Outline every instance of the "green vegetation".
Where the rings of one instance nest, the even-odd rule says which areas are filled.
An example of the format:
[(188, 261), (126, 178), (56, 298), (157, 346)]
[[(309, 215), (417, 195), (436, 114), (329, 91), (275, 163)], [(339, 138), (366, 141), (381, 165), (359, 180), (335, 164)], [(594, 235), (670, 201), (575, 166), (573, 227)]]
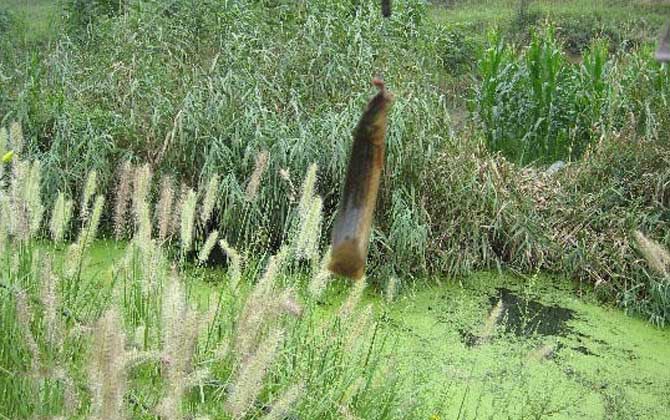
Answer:
[[(0, 323), (8, 330), (0, 339), (0, 415), (12, 418), (35, 416), (178, 418), (186, 416), (249, 418), (452, 418), (462, 416), (655, 418), (667, 410), (667, 352), (648, 350), (645, 345), (663, 347), (668, 333), (591, 304), (615, 305), (661, 328), (670, 323), (670, 162), (670, 68), (653, 61), (656, 35), (670, 11), (665, 1), (450, 1), (448, 6), (416, 0), (395, 1), (391, 19), (381, 18), (378, 1), (70, 1), (61, 2), (10, 2), (0, 8), (0, 257), (5, 262), (0, 281)], [(374, 75), (381, 75), (396, 99), (390, 114), (385, 167), (371, 240), (367, 282), (388, 301), (338, 280), (332, 286), (323, 265), (351, 144), (351, 132), (370, 93)], [(574, 311), (563, 332), (515, 334), (515, 325), (530, 323), (537, 313), (508, 319), (516, 308), (543, 305)], [(510, 289), (522, 298), (498, 304), (494, 287)], [(587, 294), (590, 305), (573, 297)], [(391, 304), (397, 284), (402, 294)]]
[[(330, 280), (315, 249), (304, 248), (319, 235), (314, 222), (305, 217), (279, 252), (258, 265), (250, 254), (240, 254), (222, 239), (218, 245), (229, 261), (227, 271), (207, 269), (211, 235), (197, 234), (208, 221), (211, 188), (198, 192), (195, 204), (168, 205), (166, 189), (156, 209), (145, 200), (150, 174), (143, 166), (130, 171), (128, 185), (118, 188), (113, 219), (126, 224), (119, 212), (132, 212), (131, 241), (95, 241), (104, 203), (94, 173), (89, 174), (80, 202), (57, 199), (51, 220), (46, 223), (39, 193), (40, 164), (15, 160), (0, 205), (0, 257), (5, 264), (0, 285), (0, 319), (5, 331), (0, 337), (0, 413), (7, 418), (66, 416), (70, 418), (180, 418), (191, 416), (214, 418), (449, 418), (474, 415), (516, 417), (630, 417), (661, 418), (668, 408), (668, 332), (589, 303), (589, 293), (578, 300), (570, 284), (558, 279), (482, 273), (465, 279), (467, 286), (429, 282), (403, 285), (389, 279), (382, 298), (366, 291), (365, 280), (350, 286)], [(651, 267), (667, 277), (670, 254), (640, 234), (637, 242)], [(303, 181), (301, 203), (314, 202), (313, 168)], [(34, 237), (42, 224), (48, 224), (53, 243)], [(74, 226), (78, 233), (71, 245), (57, 240)], [(184, 258), (191, 249), (197, 250), (198, 264)], [(18, 150), (20, 142), (15, 127), (10, 145)], [(79, 209), (78, 221), (70, 219), (73, 204)]]
[[(324, 315), (318, 304), (330, 278), (318, 263), (319, 255), (303, 246), (319, 234), (306, 219), (295, 230), (300, 233), (260, 266), (216, 237), (197, 234), (208, 221), (210, 198), (205, 190), (190, 204), (190, 197), (174, 208), (164, 199), (156, 210), (145, 201), (151, 177), (145, 166), (132, 171), (132, 189), (120, 188), (114, 209), (117, 222), (127, 220), (118, 214), (132, 211), (132, 241), (95, 243), (105, 201), (93, 172), (89, 174), (81, 200), (74, 206), (72, 200), (57, 200), (48, 226), (53, 242), (37, 241), (36, 234), (44, 223), (44, 204), (40, 198), (40, 164), (14, 159), (8, 185), (2, 192), (0, 231), (0, 256), (5, 267), (0, 285), (0, 318), (4, 330), (0, 338), (0, 413), (7, 418), (65, 415), (69, 418), (182, 418), (188, 414), (221, 418), (283, 418), (289, 414), (307, 418), (340, 418), (343, 414), (369, 418), (388, 418), (396, 415), (421, 416), (406, 396), (399, 395), (399, 381), (380, 376), (386, 333), (377, 332), (371, 307), (357, 307), (366, 284), (360, 281), (337, 310)], [(202, 269), (214, 245), (220, 247), (230, 264), (226, 273)], [(10, 147), (20, 151), (21, 138), (17, 126), (12, 126)], [(75, 242), (66, 245), (58, 240), (79, 224)], [(298, 263), (303, 260), (316, 262), (306, 278)], [(194, 267), (184, 258), (195, 247), (200, 264)], [(317, 200), (305, 182), (301, 202)], [(178, 251), (165, 245), (172, 236), (179, 240)], [(76, 222), (71, 219), (73, 206), (78, 209)], [(205, 282), (214, 277), (216, 288)], [(167, 232), (161, 228), (176, 221)]]
[[(58, 1), (50, 0), (5, 0), (0, 7), (0, 35), (15, 37), (25, 44), (41, 42), (50, 38), (57, 33), (54, 27), (54, 22), (58, 17)], [(4, 19), (11, 20), (13, 24), (11, 26), (4, 23)]]
[[(495, 30), (487, 42), (453, 25), (433, 21), (422, 1), (398, 2), (392, 20), (383, 20), (375, 2), (350, 3), (322, 1), (308, 3), (218, 2), (174, 2), (168, 7), (150, 1), (127, 9), (121, 18), (104, 12), (72, 37), (64, 33), (47, 56), (16, 50), (3, 66), (0, 81), (0, 111), (6, 121), (20, 120), (27, 135), (27, 154), (42, 161), (45, 196), (51, 200), (59, 189), (77, 197), (87, 173), (94, 168), (103, 190), (119, 182), (119, 161), (148, 162), (156, 176), (168, 176), (185, 191), (215, 179), (217, 211), (206, 230), (218, 229), (236, 248), (274, 251), (290, 235), (298, 217), (289, 199), (297, 196), (295, 174), (303, 174), (312, 162), (320, 167), (318, 187), (325, 214), (320, 244), (325, 246), (343, 179), (352, 129), (367, 96), (370, 76), (381, 72), (397, 99), (391, 113), (386, 165), (372, 237), (370, 271), (376, 279), (388, 275), (418, 276), (430, 273), (467, 274), (478, 269), (505, 266), (527, 272), (544, 269), (600, 286), (602, 296), (664, 324), (663, 304), (650, 294), (653, 277), (647, 274), (629, 235), (639, 228), (668, 246), (667, 128), (668, 71), (651, 60), (651, 43), (609, 53), (605, 40), (592, 42), (578, 64), (571, 64), (551, 26), (537, 29), (527, 48), (518, 48)], [(557, 159), (570, 161), (569, 168), (555, 177), (541, 177), (541, 166)], [(151, 202), (159, 199), (155, 187), (148, 192)], [(108, 218), (101, 228), (109, 232)]]

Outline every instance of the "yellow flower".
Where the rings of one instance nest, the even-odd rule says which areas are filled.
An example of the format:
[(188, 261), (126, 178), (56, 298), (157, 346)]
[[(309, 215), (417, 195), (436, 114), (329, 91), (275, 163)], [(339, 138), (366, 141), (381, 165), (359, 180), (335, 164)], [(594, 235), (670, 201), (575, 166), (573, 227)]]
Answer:
[(436, 414), (434, 414), (430, 416), (429, 420), (441, 420), (440, 416)]
[(14, 155), (14, 151), (10, 150), (2, 156), (2, 162), (4, 163), (10, 163)]

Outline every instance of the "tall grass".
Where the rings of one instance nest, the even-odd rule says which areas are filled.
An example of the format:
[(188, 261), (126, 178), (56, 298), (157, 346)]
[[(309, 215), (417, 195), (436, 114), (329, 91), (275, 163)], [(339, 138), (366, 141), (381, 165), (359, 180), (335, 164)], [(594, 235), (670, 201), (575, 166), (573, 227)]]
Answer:
[[(370, 307), (361, 308), (359, 304), (366, 282), (355, 288), (338, 313), (325, 316), (291, 267), (295, 258), (304, 258), (306, 235), (316, 235), (310, 213), (295, 230), (301, 235), (289, 239), (256, 279), (253, 270), (244, 268), (243, 257), (224, 240), (219, 243), (230, 260), (228, 275), (221, 275), (220, 291), (205, 303), (197, 298), (193, 289), (203, 281), (183, 259), (154, 237), (161, 225), (138, 216), (130, 241), (115, 243), (124, 253), (108, 278), (88, 271), (88, 255), (103, 208), (103, 195), (97, 195), (88, 213), (80, 211), (79, 228), (71, 229), (62, 216), (64, 195), (60, 193), (49, 229), (61, 232), (59, 238), (75, 233), (78, 239), (64, 250), (60, 243), (46, 243), (38, 238), (39, 229), (15, 230), (10, 224), (22, 212), (32, 213), (38, 204), (29, 188), (16, 189), (26, 183), (17, 171), (1, 192), (18, 191), (0, 224), (3, 232), (0, 257), (5, 265), (0, 284), (0, 318), (4, 330), (0, 343), (0, 413), (10, 418), (42, 417), (131, 418), (183, 418), (189, 416), (210, 416), (214, 418), (340, 418), (341, 413), (362, 418), (378, 419), (421, 416), (414, 405), (398, 393), (398, 383), (380, 371), (378, 362), (385, 348), (385, 336), (374, 327), (377, 320)], [(138, 209), (150, 205), (140, 185), (150, 185), (149, 174), (140, 167), (134, 181), (133, 201)], [(209, 206), (196, 207), (197, 217), (181, 213), (181, 225), (201, 223)], [(202, 250), (211, 241), (195, 229), (191, 241)], [(307, 277), (323, 283), (318, 263)], [(316, 201), (313, 191), (306, 187), (301, 202)], [(17, 160), (10, 165), (28, 168), (28, 164)], [(85, 198), (77, 206), (89, 205)], [(311, 205), (309, 212), (319, 212)]]
[[(396, 4), (393, 19), (383, 19), (375, 2), (350, 3), (322, 0), (314, 2), (289, 2), (276, 7), (262, 2), (205, 2), (193, 8), (190, 2), (172, 2), (169, 6), (150, 0), (116, 18), (100, 17), (89, 37), (78, 41), (63, 36), (53, 52), (34, 68), (35, 76), (16, 89), (18, 95), (0, 105), (0, 114), (19, 115), (29, 136), (28, 151), (42, 161), (47, 197), (54, 197), (58, 189), (79, 192), (88, 171), (95, 168), (102, 191), (116, 182), (115, 171), (119, 161), (148, 162), (158, 178), (169, 174), (178, 184), (207, 185), (215, 174), (221, 175), (216, 188), (225, 201), (211, 218), (232, 245), (277, 249), (298, 216), (289, 206), (290, 185), (279, 173), (302, 174), (313, 161), (320, 167), (319, 193), (323, 198), (324, 228), (330, 227), (347, 161), (351, 132), (373, 88), (369, 85), (372, 75), (380, 74), (401, 100), (391, 116), (393, 124), (388, 137), (387, 176), (380, 195), (379, 222), (389, 225), (394, 201), (391, 191), (402, 190), (405, 198), (418, 195), (406, 183), (418, 183), (426, 166), (444, 139), (443, 133), (448, 123), (445, 98), (435, 86), (429, 68), (443, 69), (438, 57), (431, 58), (437, 29), (426, 23), (426, 6), (418, 0)], [(422, 211), (407, 205), (403, 230), (425, 225)], [(411, 254), (401, 242), (385, 242), (402, 256)], [(263, 155), (261, 168), (256, 160)]]

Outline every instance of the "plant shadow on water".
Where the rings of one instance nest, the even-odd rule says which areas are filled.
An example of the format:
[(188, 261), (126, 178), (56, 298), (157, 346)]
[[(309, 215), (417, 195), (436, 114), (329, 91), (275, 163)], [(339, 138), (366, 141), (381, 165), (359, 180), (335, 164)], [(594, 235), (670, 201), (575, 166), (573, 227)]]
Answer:
[[(497, 288), (495, 293), (488, 298), (490, 306), (489, 319), (494, 318), (493, 323), (500, 322), (506, 332), (518, 337), (529, 337), (533, 335), (552, 336), (567, 336), (574, 333), (567, 322), (576, 317), (573, 310), (556, 305), (545, 305), (538, 301), (528, 299), (507, 288)], [(463, 329), (458, 329), (462, 340), (469, 348), (482, 343), (487, 338), (483, 335), (477, 335), (470, 331)], [(593, 354), (586, 350), (581, 352), (585, 354)]]

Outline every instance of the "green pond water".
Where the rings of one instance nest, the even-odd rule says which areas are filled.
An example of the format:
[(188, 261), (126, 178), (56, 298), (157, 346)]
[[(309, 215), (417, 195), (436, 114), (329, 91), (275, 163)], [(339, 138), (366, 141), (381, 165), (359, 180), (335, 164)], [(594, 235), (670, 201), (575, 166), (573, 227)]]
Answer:
[[(445, 419), (506, 418), (670, 419), (670, 329), (656, 328), (642, 320), (628, 316), (618, 309), (603, 306), (587, 295), (580, 297), (569, 282), (542, 276), (525, 278), (497, 273), (481, 273), (457, 281), (445, 282), (427, 280), (405, 288), (390, 305), (385, 304), (379, 292), (369, 290), (364, 303), (372, 303), (386, 340), (383, 370), (403, 378), (403, 398), (429, 412), (431, 420)], [(123, 255), (123, 250), (111, 243), (99, 242), (91, 251), (91, 258), (86, 270), (90, 275), (111, 277), (111, 265)], [(210, 305), (219, 291), (217, 281), (192, 284), (191, 295), (202, 306)], [(335, 286), (325, 297), (319, 316), (328, 317), (334, 314), (350, 288)], [(206, 270), (213, 278), (223, 276), (223, 270)]]
[(457, 284), (453, 283), (436, 286), (423, 286), (403, 296), (385, 312), (385, 329), (392, 335), (388, 358), (399, 374), (412, 379), (413, 387), (406, 391), (415, 394), (417, 403), (434, 407), (434, 419), (475, 418), (571, 418), (608, 419), (615, 418), (670, 419), (670, 331), (655, 328), (641, 320), (632, 318), (617, 310), (604, 307), (577, 296), (568, 283), (558, 284), (555, 279), (533, 278), (524, 280), (496, 273), (472, 276)]

